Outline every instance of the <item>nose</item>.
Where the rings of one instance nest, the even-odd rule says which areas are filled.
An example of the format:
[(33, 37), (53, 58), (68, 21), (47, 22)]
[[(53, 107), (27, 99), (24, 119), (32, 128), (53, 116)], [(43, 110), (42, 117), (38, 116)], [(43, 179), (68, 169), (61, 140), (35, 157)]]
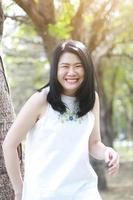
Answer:
[(68, 72), (67, 74), (70, 75), (75, 75), (75, 71), (74, 67), (69, 67)]

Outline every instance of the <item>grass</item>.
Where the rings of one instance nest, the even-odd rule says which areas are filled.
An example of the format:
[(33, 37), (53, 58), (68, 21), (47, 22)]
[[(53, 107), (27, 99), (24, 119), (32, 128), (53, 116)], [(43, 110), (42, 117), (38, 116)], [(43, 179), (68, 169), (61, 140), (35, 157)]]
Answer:
[(101, 192), (102, 199), (105, 200), (133, 200), (133, 147), (117, 146), (116, 145), (115, 149), (119, 152), (120, 156), (120, 169), (118, 175), (111, 177), (108, 174), (107, 176), (108, 190), (104, 192)]

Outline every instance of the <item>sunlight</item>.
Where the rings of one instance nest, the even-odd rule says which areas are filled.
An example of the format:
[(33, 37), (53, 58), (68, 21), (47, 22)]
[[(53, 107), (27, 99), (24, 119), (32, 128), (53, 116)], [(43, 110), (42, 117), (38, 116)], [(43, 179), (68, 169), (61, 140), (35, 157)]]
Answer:
[(78, 0), (70, 0), (71, 3), (73, 4), (77, 3), (75, 4), (79, 4), (80, 1)]
[[(77, 10), (79, 6), (80, 1), (78, 0), (70, 0), (70, 2), (73, 6), (74, 4), (74, 9)], [(61, 1), (57, 0), (54, 0), (54, 4), (56, 9), (57, 9), (62, 6), (62, 5)]]
[(127, 4), (130, 4), (131, 2), (131, 0), (125, 0), (126, 5)]

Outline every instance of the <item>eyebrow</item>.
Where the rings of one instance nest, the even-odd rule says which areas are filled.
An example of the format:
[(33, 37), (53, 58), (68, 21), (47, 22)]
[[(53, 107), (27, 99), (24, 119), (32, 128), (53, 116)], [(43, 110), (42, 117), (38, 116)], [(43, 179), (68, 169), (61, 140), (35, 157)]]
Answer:
[[(59, 63), (59, 65), (70, 65), (70, 63)], [(78, 63), (74, 63), (74, 65), (79, 65), (77, 64), (82, 65), (81, 61), (80, 64), (78, 61)]]

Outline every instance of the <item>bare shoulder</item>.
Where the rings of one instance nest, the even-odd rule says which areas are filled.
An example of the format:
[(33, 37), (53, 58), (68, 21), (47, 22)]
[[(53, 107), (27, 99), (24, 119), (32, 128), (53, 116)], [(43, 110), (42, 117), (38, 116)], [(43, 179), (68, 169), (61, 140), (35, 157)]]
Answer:
[(38, 119), (42, 117), (45, 113), (46, 109), (48, 105), (47, 98), (48, 93), (48, 89), (46, 88), (45, 88), (40, 92), (39, 91), (38, 98), (38, 102), (40, 106), (40, 111)]
[(41, 92), (35, 92), (35, 93), (31, 95), (31, 96), (27, 101), (26, 103), (32, 106), (38, 107), (39, 105), (39, 108), (42, 104), (44, 100), (43, 97), (43, 93)]
[(94, 106), (92, 110), (93, 114), (94, 113), (98, 110), (99, 110), (99, 96), (97, 92), (95, 90), (95, 101)]
[(44, 113), (48, 103), (47, 102), (47, 97), (48, 91), (45, 87), (42, 91), (38, 92), (38, 91), (33, 94), (28, 100), (28, 104), (38, 113), (38, 117), (39, 119), (42, 114), (43, 113)]
[(99, 101), (99, 96), (97, 92), (95, 90), (95, 102), (98, 101)]
[(29, 130), (34, 126), (36, 122), (39, 118), (42, 112), (47, 105), (47, 94), (46, 90), (42, 90), (41, 92), (35, 92), (26, 102), (21, 109), (16, 118), (9, 131), (7, 135), (7, 140), (9, 144), (11, 140), (13, 142), (11, 142), (13, 146), (17, 146), (20, 142), (25, 137)]
[(38, 92), (38, 91), (33, 94), (30, 98), (30, 101), (34, 101), (32, 102), (41, 106), (42, 104), (46, 103), (47, 99), (47, 95), (48, 91), (47, 93), (46, 89), (41, 90), (43, 91)]

